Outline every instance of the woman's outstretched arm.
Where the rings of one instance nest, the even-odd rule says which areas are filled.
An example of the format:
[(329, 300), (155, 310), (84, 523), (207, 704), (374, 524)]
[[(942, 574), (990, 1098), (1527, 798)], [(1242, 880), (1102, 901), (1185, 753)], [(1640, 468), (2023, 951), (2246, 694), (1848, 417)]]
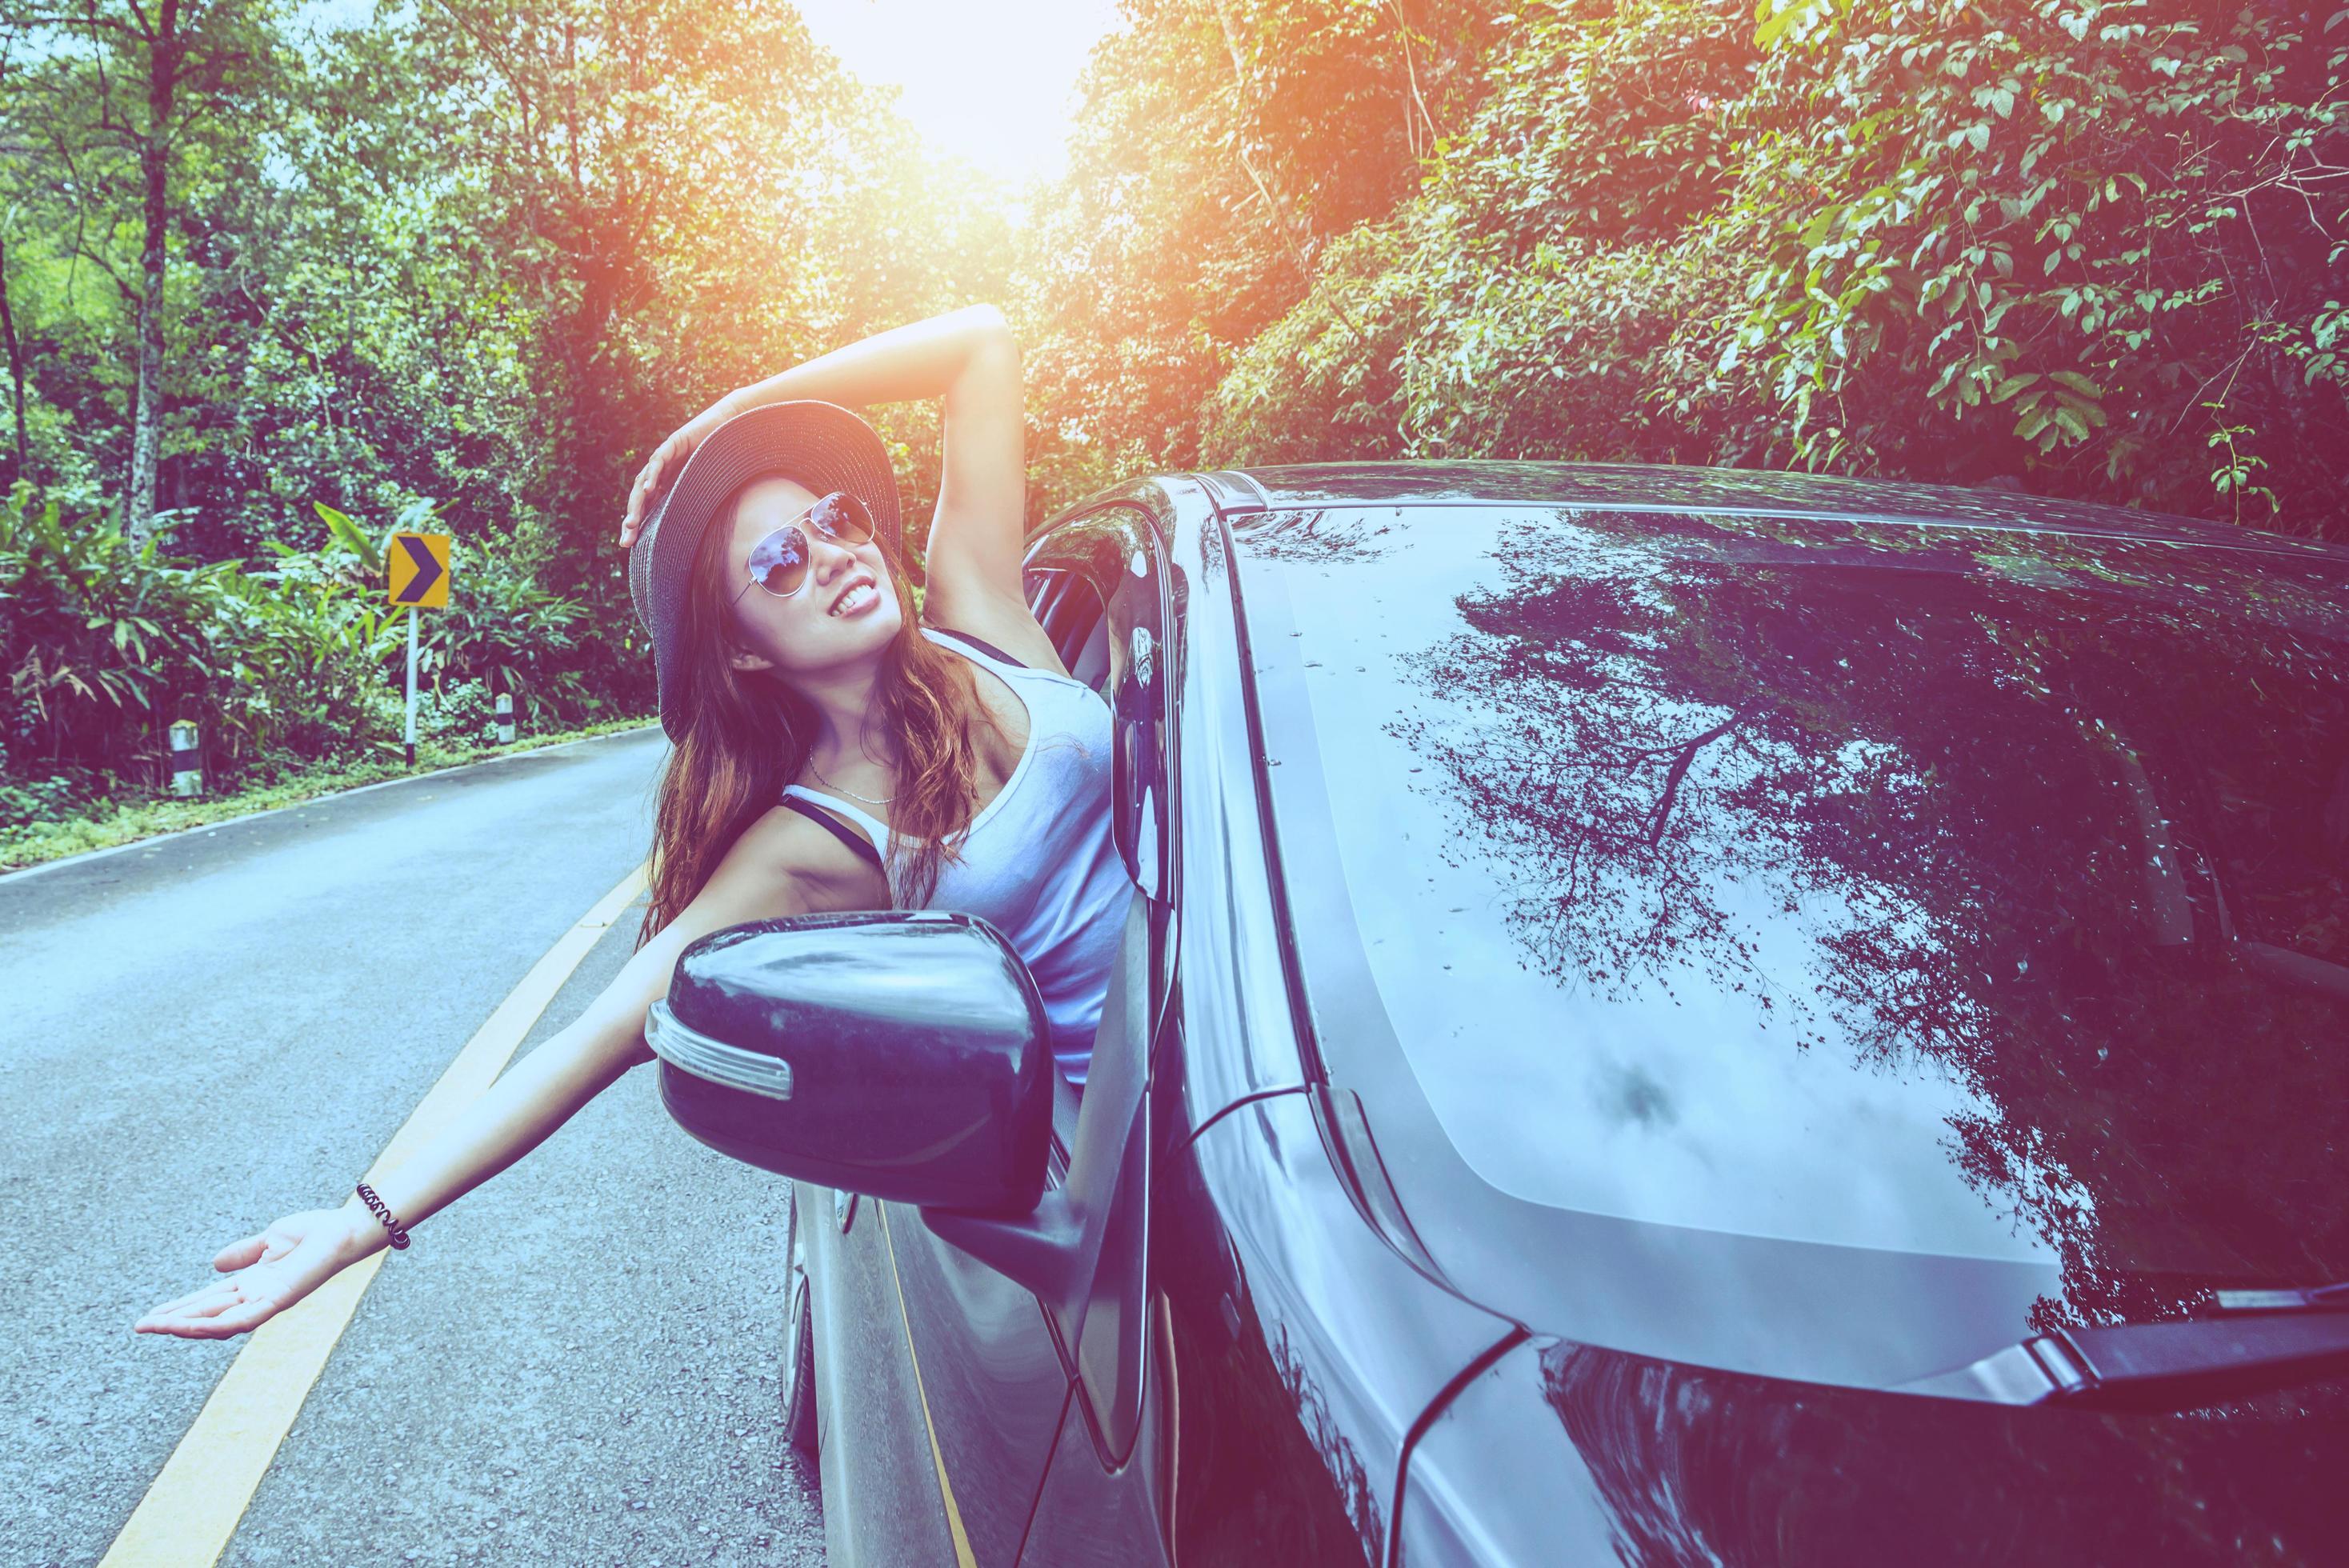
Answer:
[[(642, 1032), (649, 1003), (667, 993), (678, 955), (690, 941), (728, 925), (833, 907), (843, 902), (801, 868), (831, 846), (817, 829), (794, 813), (777, 810), (744, 831), (699, 893), (670, 923), (647, 942), (579, 1016), (513, 1065), (455, 1119), (373, 1187), (393, 1216), (410, 1229), (517, 1161), (629, 1068), (654, 1059)], [(137, 1332), (222, 1339), (249, 1331), (307, 1295), (341, 1269), (388, 1246), (389, 1233), (355, 1194), (339, 1208), (299, 1212), (221, 1250), (212, 1264), (223, 1277), (155, 1307), (133, 1325)]]

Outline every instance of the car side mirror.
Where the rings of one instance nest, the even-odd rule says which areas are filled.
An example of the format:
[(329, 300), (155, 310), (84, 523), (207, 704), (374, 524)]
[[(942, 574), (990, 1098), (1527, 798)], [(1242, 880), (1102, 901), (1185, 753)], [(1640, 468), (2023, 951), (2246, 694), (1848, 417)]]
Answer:
[(1036, 984), (1005, 937), (982, 917), (946, 910), (826, 913), (747, 923), (704, 934), (681, 952), (667, 995), (650, 1005), (645, 1037), (659, 1060), (660, 1096), (670, 1115), (688, 1134), (732, 1158), (808, 1182), (912, 1205), (1020, 1215), (1036, 1209), (1045, 1182), (1052, 1095), (1049, 1023)]

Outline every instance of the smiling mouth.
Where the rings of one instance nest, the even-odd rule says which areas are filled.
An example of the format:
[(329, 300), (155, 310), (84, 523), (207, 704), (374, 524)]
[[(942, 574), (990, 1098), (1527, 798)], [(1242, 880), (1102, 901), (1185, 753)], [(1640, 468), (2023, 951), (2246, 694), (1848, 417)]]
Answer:
[(862, 578), (843, 591), (833, 602), (827, 614), (835, 616), (843, 614), (845, 607), (850, 606), (859, 594), (869, 590), (874, 595), (877, 597), (877, 584), (868, 578)]

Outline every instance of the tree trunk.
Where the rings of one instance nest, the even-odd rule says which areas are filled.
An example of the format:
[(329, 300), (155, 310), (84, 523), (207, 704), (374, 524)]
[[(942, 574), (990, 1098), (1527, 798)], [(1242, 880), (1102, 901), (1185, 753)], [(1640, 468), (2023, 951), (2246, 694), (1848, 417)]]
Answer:
[(0, 341), (5, 341), (11, 385), (14, 418), (15, 460), (7, 480), (11, 483), (29, 471), (28, 446), (25, 396), (25, 371), (21, 349), (14, 327), (6, 281), (5, 241), (0, 241)]
[(162, 0), (150, 45), (147, 128), (140, 144), (144, 231), (142, 249), (143, 290), (137, 314), (137, 375), (129, 475), (126, 499), (127, 531), (133, 544), (141, 543), (153, 530), (162, 418), (163, 313), (170, 210), (168, 182), (171, 119), (182, 46), (177, 29), (179, 0)]

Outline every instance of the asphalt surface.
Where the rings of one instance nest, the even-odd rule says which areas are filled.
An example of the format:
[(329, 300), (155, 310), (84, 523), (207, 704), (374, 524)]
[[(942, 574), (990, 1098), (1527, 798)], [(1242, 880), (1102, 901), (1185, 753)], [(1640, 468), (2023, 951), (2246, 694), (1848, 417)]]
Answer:
[[(646, 856), (662, 737), (647, 729), (388, 785), (0, 879), (0, 1278), (16, 1306), (0, 1346), (0, 1473), (9, 1564), (87, 1564), (99, 1561), (247, 1337), (209, 1342), (132, 1333), (137, 1315), (210, 1278), (212, 1253), (285, 1212), (337, 1205), (484, 1019), (549, 947)], [(787, 1183), (697, 1144), (668, 1120), (648, 1067), (628, 1074), (515, 1166), (416, 1226), (411, 1248), (389, 1254), (264, 1476), (221, 1562), (225, 1564), (822, 1563), (816, 1477), (781, 1442), (778, 1390)], [(514, 1058), (574, 1018), (631, 952), (641, 897), (583, 961)]]

